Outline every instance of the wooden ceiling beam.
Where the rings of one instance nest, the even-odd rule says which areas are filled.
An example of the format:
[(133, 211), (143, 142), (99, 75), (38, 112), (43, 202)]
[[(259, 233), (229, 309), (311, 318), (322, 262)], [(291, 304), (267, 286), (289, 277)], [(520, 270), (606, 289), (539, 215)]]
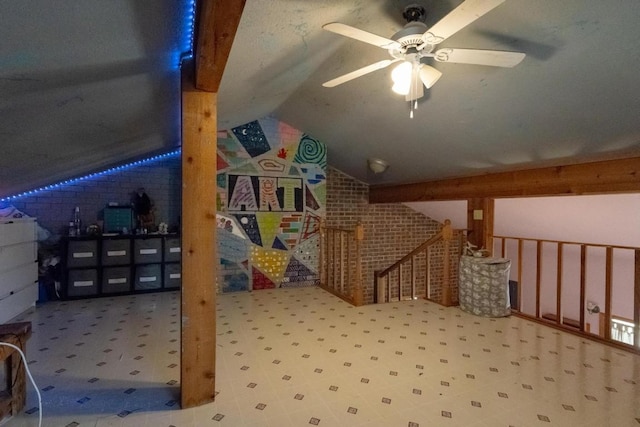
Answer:
[(640, 157), (601, 161), (587, 163), (489, 174), (477, 176), (399, 185), (380, 185), (370, 187), (369, 203), (391, 203), (429, 201), (460, 200), (478, 198), (500, 198), (542, 196), (600, 194), (640, 192)]
[(201, 0), (198, 14), (197, 35), (195, 54), (195, 87), (200, 90), (210, 92), (218, 92), (220, 84), (242, 14), (246, 0)]

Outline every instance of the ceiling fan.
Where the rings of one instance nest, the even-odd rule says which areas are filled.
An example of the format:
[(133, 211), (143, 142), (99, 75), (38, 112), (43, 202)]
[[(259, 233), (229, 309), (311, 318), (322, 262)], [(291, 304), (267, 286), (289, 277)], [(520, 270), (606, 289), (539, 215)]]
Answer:
[(466, 0), (429, 29), (424, 22), (426, 17), (425, 7), (415, 4), (405, 7), (403, 17), (408, 21), (404, 28), (389, 38), (384, 37), (337, 22), (325, 24), (323, 29), (373, 45), (387, 50), (393, 59), (382, 60), (325, 82), (323, 86), (334, 87), (374, 71), (385, 68), (394, 63), (401, 62), (392, 72), (393, 91), (403, 95), (407, 101), (415, 101), (424, 95), (423, 86), (430, 89), (441, 76), (441, 72), (425, 63), (428, 57), (440, 62), (484, 65), (502, 67), (512, 67), (523, 61), (525, 53), (488, 50), (445, 48), (435, 50), (436, 46), (457, 32), (504, 2), (506, 0)]

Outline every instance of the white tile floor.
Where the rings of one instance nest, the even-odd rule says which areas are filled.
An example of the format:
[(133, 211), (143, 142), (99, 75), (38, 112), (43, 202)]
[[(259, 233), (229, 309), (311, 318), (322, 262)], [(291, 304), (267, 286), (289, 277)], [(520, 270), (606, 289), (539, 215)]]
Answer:
[[(454, 307), (448, 309), (422, 300), (356, 308), (317, 288), (271, 290), (218, 296), (217, 402), (188, 410), (179, 410), (179, 293), (162, 293), (89, 300), (48, 303), (18, 318), (32, 321), (34, 332), (28, 346), (29, 363), (42, 394), (44, 426), (310, 426), (485, 426), (640, 426), (640, 357), (514, 317), (493, 319), (475, 317)], [(26, 412), (5, 423), (8, 427), (37, 425), (37, 398), (30, 388)]]

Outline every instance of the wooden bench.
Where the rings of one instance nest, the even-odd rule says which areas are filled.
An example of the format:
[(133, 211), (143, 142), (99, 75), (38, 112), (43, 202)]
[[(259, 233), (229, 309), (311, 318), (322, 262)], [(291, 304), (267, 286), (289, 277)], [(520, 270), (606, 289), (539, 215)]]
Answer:
[[(13, 348), (6, 346), (0, 346), (0, 369), (4, 369), (6, 379), (5, 384), (0, 385), (0, 424), (7, 418), (17, 414), (24, 408), (26, 401), (26, 377), (24, 364), (19, 353)], [(21, 323), (0, 324), (0, 342), (12, 344), (19, 348), (24, 353), (26, 353), (26, 344), (31, 335), (32, 328), (30, 322), (19, 322)]]

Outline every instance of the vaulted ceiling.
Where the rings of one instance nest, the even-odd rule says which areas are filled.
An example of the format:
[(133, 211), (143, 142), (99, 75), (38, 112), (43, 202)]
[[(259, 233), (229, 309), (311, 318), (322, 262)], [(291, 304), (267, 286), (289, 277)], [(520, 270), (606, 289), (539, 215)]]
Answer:
[[(414, 1), (427, 9), (426, 25), (433, 25), (462, 2), (458, 0), (259, 0), (247, 1), (221, 82), (218, 97), (219, 128), (228, 128), (271, 115), (319, 139), (328, 146), (329, 164), (372, 184), (412, 182), (501, 171), (640, 155), (640, 87), (637, 74), (640, 69), (640, 1), (567, 0), (554, 2), (509, 0), (441, 43), (445, 47), (522, 51), (528, 56), (513, 69), (446, 63), (431, 64), (444, 74), (419, 102), (413, 119), (409, 118), (409, 104), (391, 91), (390, 66), (333, 88), (322, 87), (324, 81), (390, 57), (386, 50), (323, 30), (323, 23), (341, 22), (388, 38), (403, 26), (403, 7)], [(189, 50), (190, 6), (188, 1), (86, 0), (80, 2), (0, 1), (0, 197), (171, 149), (180, 146), (180, 55)], [(374, 156), (391, 164), (386, 173), (376, 176), (367, 170), (366, 159)]]

